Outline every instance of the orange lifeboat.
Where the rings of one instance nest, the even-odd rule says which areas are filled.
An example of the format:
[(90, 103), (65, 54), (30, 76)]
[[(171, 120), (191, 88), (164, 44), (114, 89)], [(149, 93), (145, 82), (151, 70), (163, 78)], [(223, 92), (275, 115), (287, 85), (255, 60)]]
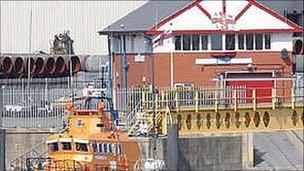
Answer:
[[(134, 165), (138, 159), (140, 161), (140, 155), (139, 144), (135, 141), (130, 140), (124, 133), (116, 129), (111, 116), (106, 114), (105, 111), (106, 105), (105, 100), (111, 100), (107, 98), (86, 98), (84, 103), (80, 104), (86, 104), (86, 109), (76, 109), (73, 103), (66, 104), (66, 109), (68, 116), (69, 127), (62, 133), (49, 136), (47, 140), (47, 156), (50, 160), (45, 165), (45, 170), (49, 171), (62, 170), (77, 170), (79, 169), (87, 171), (91, 171), (96, 170), (100, 171), (107, 170), (135, 170)], [(89, 104), (92, 99), (100, 100), (96, 108), (97, 109), (88, 109)], [(112, 107), (110, 107), (110, 111), (112, 111)], [(111, 102), (108, 104), (111, 106)]]

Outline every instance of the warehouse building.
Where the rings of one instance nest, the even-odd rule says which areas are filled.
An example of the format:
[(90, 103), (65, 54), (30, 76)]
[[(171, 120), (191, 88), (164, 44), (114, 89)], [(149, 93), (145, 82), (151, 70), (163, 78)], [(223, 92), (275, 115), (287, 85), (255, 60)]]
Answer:
[(65, 30), (69, 30), (71, 37), (74, 41), (75, 54), (99, 54), (107, 54), (107, 38), (98, 36), (97, 32), (114, 21), (122, 17), (146, 2), (147, 1), (0, 1), (0, 53), (32, 53), (42, 51), (48, 53), (50, 52), (50, 43), (54, 38), (55, 34), (63, 33)]

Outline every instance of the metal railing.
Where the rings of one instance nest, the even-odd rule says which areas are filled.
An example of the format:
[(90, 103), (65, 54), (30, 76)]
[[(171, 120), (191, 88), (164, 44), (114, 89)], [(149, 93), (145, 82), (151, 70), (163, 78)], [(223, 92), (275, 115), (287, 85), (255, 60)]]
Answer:
[(46, 157), (46, 147), (45, 143), (46, 139), (44, 139), (38, 143), (31, 148), (26, 151), (23, 153), (15, 157), (9, 162), (10, 164), (10, 170), (17, 171), (23, 171), (27, 170), (27, 164), (26, 162), (27, 158), (34, 158), (32, 157), (38, 158), (42, 158)]
[[(152, 110), (155, 106), (155, 111), (169, 108), (178, 110), (182, 108), (194, 108), (198, 111), (200, 109), (210, 109), (216, 111), (221, 108), (228, 108), (236, 110), (241, 106), (251, 107), (255, 109), (260, 106), (264, 106), (266, 104), (273, 108), (286, 104), (293, 106), (297, 103), (303, 101), (303, 96), (297, 92), (304, 92), (304, 88), (299, 86), (292, 86), (288, 87), (286, 86), (268, 87), (250, 88), (243, 86), (236, 87), (227, 87), (220, 89), (211, 87), (173, 88), (174, 89), (166, 88), (157, 88), (154, 93), (147, 88), (131, 88), (127, 90), (116, 90), (117, 106), (120, 111), (124, 111), (125, 118), (128, 125), (132, 125), (136, 119), (136, 114), (146, 110)], [(127, 99), (122, 102), (120, 98), (122, 96)], [(122, 105), (119, 103), (125, 103)]]
[(55, 128), (59, 128), (64, 126), (66, 122), (66, 114), (63, 106), (68, 102), (72, 101), (72, 97), (82, 96), (82, 90), (88, 86), (88, 84), (93, 82), (94, 88), (102, 88), (104, 82), (98, 79), (82, 79), (72, 78), (74, 82), (70, 82), (69, 78), (39, 78), (35, 79), (32, 79), (29, 84), (26, 79), (22, 79), (18, 80), (12, 79), (0, 80), (0, 127), (5, 128), (39, 128), (44, 129)]

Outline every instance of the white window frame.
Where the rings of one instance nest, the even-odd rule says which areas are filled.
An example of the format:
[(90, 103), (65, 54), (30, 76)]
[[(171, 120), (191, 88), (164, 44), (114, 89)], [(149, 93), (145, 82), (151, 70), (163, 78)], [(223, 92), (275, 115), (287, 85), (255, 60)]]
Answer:
[[(190, 50), (183, 50), (184, 46), (183, 48), (184, 35), (175, 35), (177, 36), (181, 36), (181, 40), (180, 38), (181, 44), (181, 50), (175, 50), (175, 41), (174, 44), (174, 52), (192, 53), (203, 52), (232, 52), (237, 51), (244, 52), (248, 52), (259, 51), (257, 52), (266, 51), (270, 51), (274, 48), (272, 48), (273, 41), (272, 36), (273, 38), (273, 34), (269, 33), (261, 33), (263, 36), (263, 45), (262, 49), (258, 50), (256, 50), (256, 41), (255, 43), (256, 37), (256, 33), (227, 33), (228, 34), (234, 34), (235, 41), (235, 45), (234, 49), (236, 50), (226, 50), (226, 33), (225, 33), (220, 35), (222, 35), (222, 50), (211, 50), (212, 47), (211, 38), (210, 34), (198, 34), (194, 34), (190, 36)], [(247, 38), (246, 40), (247, 34), (252, 34), (253, 36), (253, 48), (252, 50), (248, 50), (247, 47)], [(192, 36), (195, 35), (199, 35), (199, 50), (192, 50), (193, 48), (193, 40)], [(202, 47), (202, 36), (205, 35), (206, 35), (208, 41), (207, 50), (203, 50)], [(238, 35), (244, 35), (244, 49), (239, 49), (239, 44)], [(270, 35), (270, 49), (265, 49), (265, 35)]]

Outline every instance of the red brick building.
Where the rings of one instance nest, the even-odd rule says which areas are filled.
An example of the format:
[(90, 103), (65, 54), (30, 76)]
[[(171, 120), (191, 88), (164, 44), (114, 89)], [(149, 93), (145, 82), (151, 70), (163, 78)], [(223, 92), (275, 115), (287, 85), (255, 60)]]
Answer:
[[(296, 32), (303, 32), (302, 28), (275, 12), (254, 0), (245, 1), (205, 1), (198, 0), (194, 1), (151, 1), (103, 30), (100, 34), (109, 35), (109, 48), (111, 56), (113, 85), (116, 88), (144, 85), (151, 85), (153, 73), (155, 78), (155, 86), (160, 87), (167, 87), (184, 84), (202, 86), (227, 86), (270, 87), (279, 84), (283, 84), (283, 80), (289, 80), (292, 76), (292, 57), (293, 41), (292, 34)], [(160, 36), (160, 43), (155, 43), (152, 49), (152, 40), (168, 30), (172, 31), (173, 37)]]

